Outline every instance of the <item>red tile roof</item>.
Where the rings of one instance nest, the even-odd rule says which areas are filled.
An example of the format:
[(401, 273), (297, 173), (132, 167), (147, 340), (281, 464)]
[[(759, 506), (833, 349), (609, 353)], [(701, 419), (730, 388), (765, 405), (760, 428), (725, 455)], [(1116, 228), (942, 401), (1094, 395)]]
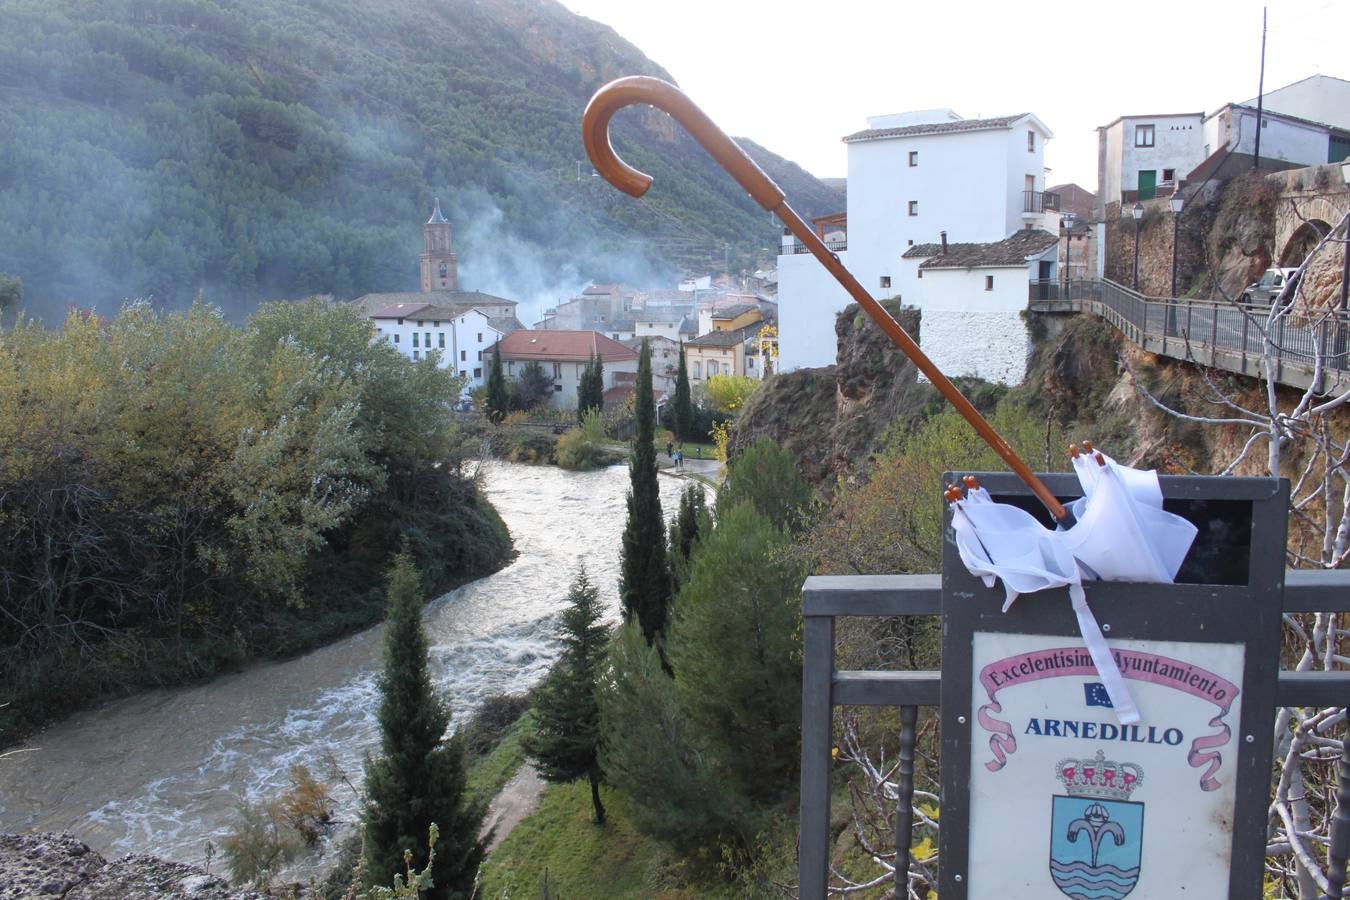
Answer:
[(520, 330), (502, 339), (498, 345), (503, 359), (550, 361), (588, 362), (593, 352), (597, 353), (604, 362), (615, 362), (638, 359), (638, 352), (625, 346), (621, 343), (594, 331), (548, 330)]

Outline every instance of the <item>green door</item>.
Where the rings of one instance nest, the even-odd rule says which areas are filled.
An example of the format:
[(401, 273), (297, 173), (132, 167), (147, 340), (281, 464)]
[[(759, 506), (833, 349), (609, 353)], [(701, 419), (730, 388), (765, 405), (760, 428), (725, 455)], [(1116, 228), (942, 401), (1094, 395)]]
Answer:
[(1147, 200), (1154, 199), (1156, 195), (1157, 174), (1155, 170), (1140, 170), (1138, 177), (1138, 200)]

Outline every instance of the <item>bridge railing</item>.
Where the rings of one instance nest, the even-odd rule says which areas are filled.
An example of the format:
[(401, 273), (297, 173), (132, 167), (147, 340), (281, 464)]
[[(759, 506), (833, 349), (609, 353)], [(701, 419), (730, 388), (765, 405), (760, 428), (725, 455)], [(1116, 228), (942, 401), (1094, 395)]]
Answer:
[[(940, 706), (941, 673), (937, 671), (848, 671), (835, 668), (835, 620), (841, 617), (901, 617), (942, 615), (942, 586), (939, 574), (869, 576), (812, 576), (803, 585), (804, 650), (799, 871), (799, 896), (805, 900), (825, 897), (829, 890), (832, 757), (834, 708), (845, 706), (891, 706), (900, 707), (900, 733), (894, 792), (896, 797), (895, 842), (897, 850), (894, 879), (895, 897), (906, 898), (912, 833), (912, 807), (919, 708)], [(1284, 575), (1283, 608), (1285, 613), (1350, 612), (1350, 570), (1289, 570)], [(1276, 702), (1279, 707), (1343, 707), (1350, 703), (1350, 671), (1281, 671), (1277, 675)], [(1344, 883), (1350, 841), (1350, 747), (1343, 747), (1337, 802), (1328, 855), (1329, 877), (1336, 883), (1336, 897)], [(965, 835), (949, 835), (948, 840), (965, 840)]]
[(1150, 297), (1106, 279), (1085, 279), (1060, 282), (1032, 281), (1028, 290), (1031, 307), (1045, 311), (1089, 311), (1107, 320), (1135, 343), (1181, 341), (1174, 356), (1183, 355), (1185, 343), (1195, 349), (1234, 355), (1241, 368), (1263, 356), (1266, 329), (1270, 327), (1276, 371), (1289, 364), (1311, 371), (1320, 355), (1324, 369), (1340, 372), (1350, 371), (1350, 313), (1344, 310), (1309, 311), (1293, 310), (1269, 324), (1271, 308), (1268, 304), (1234, 304), (1208, 300)]

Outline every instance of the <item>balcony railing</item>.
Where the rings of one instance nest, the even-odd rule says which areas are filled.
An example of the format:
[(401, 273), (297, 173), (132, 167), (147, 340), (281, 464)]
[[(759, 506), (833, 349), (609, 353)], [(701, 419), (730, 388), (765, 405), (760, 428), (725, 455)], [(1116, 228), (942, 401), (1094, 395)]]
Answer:
[[(804, 244), (794, 241), (790, 248), (786, 246), (783, 249), (781, 255), (788, 255), (805, 254), (810, 252)], [(847, 240), (824, 241), (824, 244), (827, 249), (833, 252), (839, 252), (847, 250)]]
[(1060, 194), (1053, 192), (1023, 191), (1024, 202), (1023, 213), (1040, 213), (1060, 210)]

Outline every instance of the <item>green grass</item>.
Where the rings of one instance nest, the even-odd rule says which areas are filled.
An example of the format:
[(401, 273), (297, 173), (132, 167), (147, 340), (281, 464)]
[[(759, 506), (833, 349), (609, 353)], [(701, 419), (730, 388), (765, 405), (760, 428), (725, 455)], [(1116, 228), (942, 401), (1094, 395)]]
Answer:
[(497, 795), (525, 763), (525, 756), (521, 743), (522, 735), (533, 726), (532, 714), (528, 712), (507, 730), (499, 744), (488, 754), (470, 765), (468, 776), (468, 786), (471, 791), (490, 800)]
[(536, 812), (520, 823), (482, 867), (482, 897), (492, 900), (538, 896), (546, 872), (552, 896), (567, 900), (602, 900), (606, 898), (651, 898), (655, 900), (685, 900), (740, 897), (742, 893), (726, 882), (691, 879), (688, 863), (681, 861), (663, 845), (638, 833), (628, 818), (629, 800), (620, 793), (602, 787), (602, 798), (607, 814), (606, 826), (594, 824), (589, 783), (585, 781), (547, 787)]

